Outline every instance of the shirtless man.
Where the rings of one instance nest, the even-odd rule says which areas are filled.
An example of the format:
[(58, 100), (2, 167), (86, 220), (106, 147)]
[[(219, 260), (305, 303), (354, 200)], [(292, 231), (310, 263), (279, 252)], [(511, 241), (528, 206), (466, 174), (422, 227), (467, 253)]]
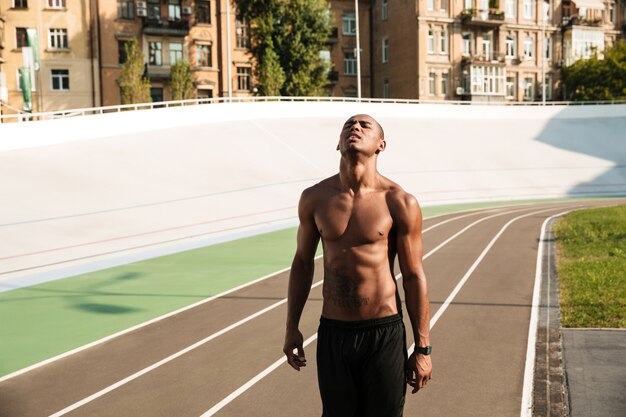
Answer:
[[(424, 387), (431, 378), (429, 327), (430, 318), (426, 279), (422, 264), (422, 215), (416, 198), (377, 172), (377, 157), (386, 147), (383, 130), (376, 120), (367, 115), (357, 115), (348, 119), (342, 129), (337, 148), (341, 154), (339, 173), (305, 190), (301, 196), (298, 209), (300, 222), (297, 237), (297, 247), (289, 279), (287, 327), (283, 350), (290, 365), (297, 370), (306, 365), (302, 335), (298, 328), (300, 319), (312, 283), (316, 248), (321, 238), (324, 254), (323, 306), (318, 335), (317, 359), (319, 385), (323, 406), (323, 417), (389, 417), (402, 416), (407, 383), (413, 388), (412, 394)], [(399, 263), (407, 308), (417, 348), (407, 359), (405, 331), (401, 316), (401, 305), (394, 275), (394, 260), (397, 254)]]

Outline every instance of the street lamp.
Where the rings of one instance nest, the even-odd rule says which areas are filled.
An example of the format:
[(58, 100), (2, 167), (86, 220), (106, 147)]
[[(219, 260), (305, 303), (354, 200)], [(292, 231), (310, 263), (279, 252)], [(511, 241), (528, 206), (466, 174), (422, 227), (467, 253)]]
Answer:
[(360, 48), (359, 25), (359, 19), (358, 4), (358, 0), (355, 0), (355, 8), (356, 30), (356, 48), (357, 74), (357, 96), (360, 102), (361, 98), (361, 81), (360, 58)]

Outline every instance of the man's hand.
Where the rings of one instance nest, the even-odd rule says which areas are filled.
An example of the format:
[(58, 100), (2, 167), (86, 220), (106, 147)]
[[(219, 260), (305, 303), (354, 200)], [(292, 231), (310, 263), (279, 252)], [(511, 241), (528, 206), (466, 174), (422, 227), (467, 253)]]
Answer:
[[(287, 358), (289, 365), (293, 367), (295, 370), (299, 371), (301, 367), (306, 367), (306, 360), (303, 348), (303, 335), (299, 330), (295, 329), (288, 329), (286, 333), (284, 346), (283, 351)], [(297, 349), (297, 354), (293, 351)]]
[(430, 379), (432, 378), (432, 367), (430, 355), (422, 355), (414, 351), (408, 360), (406, 375), (407, 373), (407, 384), (413, 387), (412, 394), (425, 387)]

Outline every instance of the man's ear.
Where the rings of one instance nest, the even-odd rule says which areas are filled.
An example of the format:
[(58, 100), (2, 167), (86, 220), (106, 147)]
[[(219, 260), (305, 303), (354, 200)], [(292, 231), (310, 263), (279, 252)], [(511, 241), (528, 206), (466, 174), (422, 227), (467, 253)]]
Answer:
[(386, 140), (384, 139), (382, 139), (379, 143), (378, 151), (381, 152), (385, 150), (386, 148)]
[(339, 151), (340, 149), (340, 143), (341, 139), (340, 139), (337, 144), (336, 150)]

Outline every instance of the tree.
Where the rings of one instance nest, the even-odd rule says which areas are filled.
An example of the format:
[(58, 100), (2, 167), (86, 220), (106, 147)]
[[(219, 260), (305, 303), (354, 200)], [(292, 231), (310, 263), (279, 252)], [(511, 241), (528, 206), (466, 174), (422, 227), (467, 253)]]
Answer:
[(604, 57), (600, 58), (597, 53), (588, 59), (578, 59), (572, 65), (562, 68), (562, 81), (565, 94), (563, 98), (576, 101), (626, 100), (626, 43), (620, 41), (603, 52)]
[(193, 78), (190, 64), (187, 61), (179, 60), (171, 67), (171, 79), (170, 84), (172, 92), (172, 100), (185, 100), (193, 98), (194, 90)]
[(320, 57), (320, 52), (324, 49), (331, 30), (329, 13), (326, 0), (236, 0), (239, 18), (250, 23), (252, 41), (251, 50), (255, 64), (255, 72), (258, 76), (258, 92), (263, 95), (303, 96), (323, 95), (328, 82), (327, 75), (329, 68), (327, 63)]
[(142, 51), (138, 47), (136, 39), (133, 39), (125, 44), (126, 60), (122, 67), (120, 77), (118, 81), (121, 89), (121, 100), (122, 104), (146, 103), (152, 101), (150, 94), (150, 82), (144, 75), (144, 59)]

